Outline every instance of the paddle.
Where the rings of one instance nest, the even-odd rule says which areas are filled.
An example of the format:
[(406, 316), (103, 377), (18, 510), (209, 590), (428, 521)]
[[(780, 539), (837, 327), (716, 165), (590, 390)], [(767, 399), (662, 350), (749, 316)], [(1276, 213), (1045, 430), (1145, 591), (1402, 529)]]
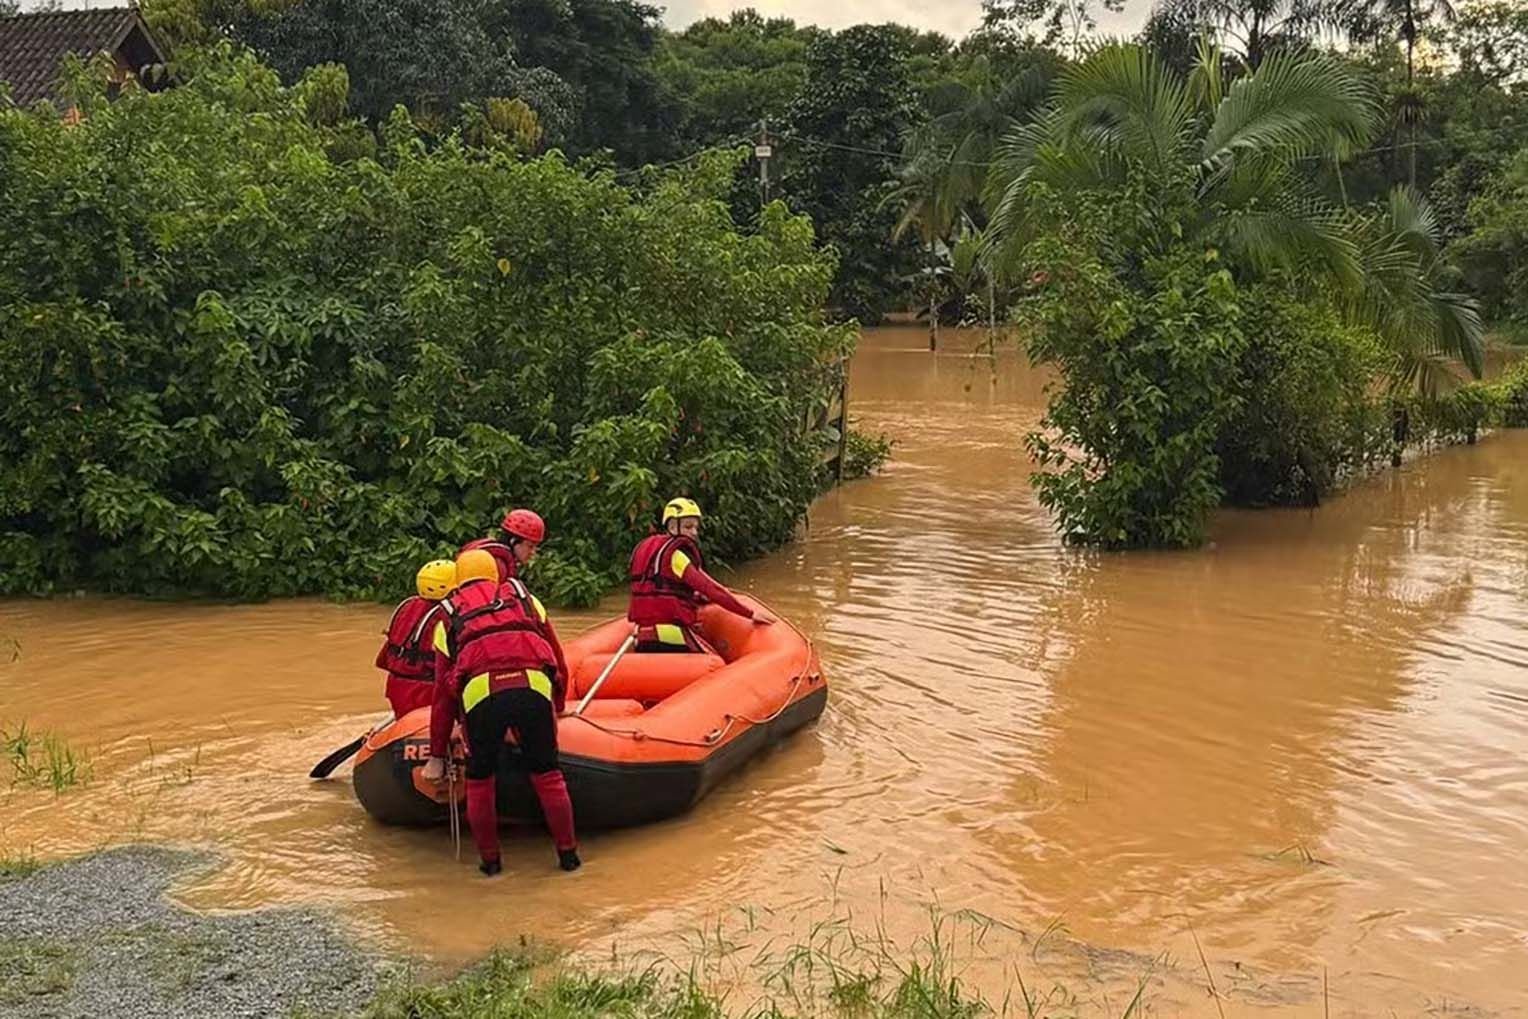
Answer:
[(631, 632), (608, 663), (577, 707), (571, 714), (575, 716), (580, 715), (612, 672), (616, 664), (621, 658), (635, 643), (637, 639), (637, 630), (634, 626)]
[(331, 753), (314, 766), (309, 775), (310, 779), (323, 779), (328, 777), (338, 766), (357, 752), (365, 742), (366, 737), (363, 736)]
[(323, 779), (328, 777), (337, 767), (356, 753), (363, 745), (367, 737), (384, 725), (393, 720), (393, 715), (389, 712), (382, 720), (371, 728), (367, 734), (335, 750), (315, 765), (308, 775), (312, 779)]

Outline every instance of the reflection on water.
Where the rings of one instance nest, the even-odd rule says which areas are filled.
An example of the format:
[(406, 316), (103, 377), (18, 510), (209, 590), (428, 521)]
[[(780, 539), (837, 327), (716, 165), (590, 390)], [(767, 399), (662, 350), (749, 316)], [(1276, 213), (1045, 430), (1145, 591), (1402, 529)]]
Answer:
[[(598, 951), (612, 943), (663, 946), (708, 922), (776, 936), (827, 912), (881, 924), (907, 942), (926, 927), (928, 902), (1000, 920), (1013, 943), (984, 942), (967, 977), (996, 986), (1020, 962), (1088, 990), (1081, 1009), (1121, 1006), (1144, 972), (1164, 1012), (1216, 1014), (1199, 981), (1198, 938), (1221, 990), (1242, 1010), (1310, 1015), (1326, 973), (1334, 1008), (1407, 1014), (1444, 1000), (1507, 1008), (1528, 992), (1528, 872), (1516, 857), (1528, 840), (1528, 639), (1523, 630), (1528, 553), (1528, 434), (1504, 433), (1373, 478), (1316, 511), (1225, 512), (1210, 546), (1195, 553), (1100, 555), (1063, 549), (1029, 488), (1020, 437), (1039, 417), (1045, 381), (1015, 356), (928, 355), (919, 329), (870, 332), (852, 369), (854, 415), (898, 442), (887, 472), (823, 497), (798, 542), (732, 576), (814, 636), (835, 692), (822, 722), (752, 765), (683, 819), (645, 829), (592, 837), (579, 875), (557, 874), (543, 836), (510, 840), (506, 865), (513, 878), (486, 889), (469, 863), (453, 861), (446, 833), (383, 830), (361, 812), (344, 781), (309, 784), (306, 769), (385, 710), (371, 662), (387, 608), (304, 601), (258, 606), (165, 605), (97, 598), (0, 604), (0, 631), (21, 639), (22, 660), (0, 667), (0, 719), (63, 732), (95, 757), (95, 782), (62, 798), (18, 788), (3, 802), (0, 847), (57, 855), (133, 837), (217, 846), (229, 865), (182, 895), (194, 906), (231, 909), (298, 900), (338, 904), (364, 933), (447, 960), (528, 931)], [(569, 633), (622, 607), (615, 595), (600, 610), (560, 621)]]

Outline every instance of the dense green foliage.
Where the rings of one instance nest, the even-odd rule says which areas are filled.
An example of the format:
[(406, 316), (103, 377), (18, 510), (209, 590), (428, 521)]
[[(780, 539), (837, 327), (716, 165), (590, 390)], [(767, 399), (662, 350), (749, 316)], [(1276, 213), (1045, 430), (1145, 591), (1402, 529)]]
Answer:
[[(1528, 336), (1528, 10), (1510, 1), (1159, 0), (1138, 47), (1099, 44), (1094, 22), (1111, 0), (985, 0), (983, 26), (961, 42), (896, 24), (827, 31), (745, 11), (669, 32), (641, 0), (143, 0), (201, 106), (176, 98), (151, 116), (134, 100), (73, 135), (9, 113), (0, 175), (57, 163), (59, 181), (4, 180), (1, 294), (18, 349), (50, 351), (40, 373), (116, 371), (136, 396), (24, 386), (8, 421), (48, 430), (45, 454), (3, 432), (25, 484), (0, 496), (5, 549), (24, 565), (15, 590), (86, 579), (132, 590), (372, 590), (381, 571), (457, 534), (521, 491), (484, 495), (482, 477), (513, 462), (548, 491), (556, 528), (577, 523), (583, 544), (552, 548), (543, 570), (560, 592), (582, 598), (608, 578), (606, 557), (631, 536), (622, 516), (654, 487), (711, 485), (724, 447), (760, 502), (747, 516), (718, 521), (728, 552), (763, 547), (783, 534), (810, 486), (780, 480), (809, 456), (778, 423), (821, 400), (824, 366), (847, 341), (817, 322), (811, 301), (865, 324), (910, 307), (938, 322), (1008, 318), (1027, 326), (1033, 354), (1064, 373), (1033, 451), (1050, 469), (1036, 481), (1067, 535), (1106, 545), (1192, 544), (1214, 505), (1314, 503), (1349, 476), (1423, 442), (1470, 440), (1483, 428), (1521, 422), (1521, 382), (1478, 382), (1488, 324), (1503, 338)], [(445, 400), (440, 373), (492, 371), (515, 373), (481, 415), (447, 402), (422, 425), (420, 387)], [(754, 160), (704, 154), (751, 138), (770, 121), (772, 207), (761, 204)], [(678, 412), (642, 402), (672, 357), (698, 358)], [(389, 500), (421, 483), (420, 442), (457, 465), (405, 511)], [(226, 54), (206, 69), (206, 44), (229, 38), (252, 46), (283, 80)], [(313, 574), (283, 587), (256, 580), (290, 555), (312, 562)], [(642, 398), (615, 385), (603, 353), (647, 374)], [(509, 266), (490, 287), (462, 267), (485, 251)], [(509, 399), (541, 385), (553, 403), (518, 416)], [(364, 517), (403, 544), (386, 552), (362, 538)], [(710, 286), (730, 294), (688, 314), (675, 311)], [(764, 443), (717, 439), (716, 416)], [(636, 169), (649, 161), (688, 167), (670, 180)], [(187, 559), (186, 574), (156, 574), (154, 557)], [(332, 571), (352, 542), (372, 559)], [(744, 305), (768, 310), (758, 322), (727, 317)], [(858, 460), (874, 461), (879, 446), (852, 439)], [(686, 443), (655, 439), (666, 422)]]
[(674, 137), (681, 151), (690, 152), (730, 136), (755, 136), (761, 119), (773, 119), (778, 130), (792, 101), (801, 93), (807, 81), (806, 56), (809, 45), (821, 33), (783, 18), (765, 19), (751, 9), (733, 12), (727, 20), (703, 19), (664, 39), (655, 68), (666, 92), (677, 103), (679, 114)]
[(837, 247), (843, 261), (831, 301), (848, 315), (877, 322), (898, 295), (891, 283), (911, 266), (908, 254), (890, 241), (896, 214), (883, 204), (896, 170), (895, 152), (916, 118), (916, 98), (907, 68), (909, 53), (900, 34), (884, 26), (861, 26), (815, 39), (806, 53), (806, 84), (788, 110), (789, 139), (795, 150), (783, 182), (795, 205), (811, 217), (824, 241)]
[(546, 516), (553, 536), (538, 563), (537, 582), (557, 599), (590, 600), (616, 580), (631, 544), (673, 491), (701, 498), (710, 513), (709, 541), (723, 559), (754, 553), (786, 538), (817, 489), (819, 448), (799, 423), (826, 394), (853, 332), (821, 323), (834, 262), (814, 247), (811, 223), (772, 204), (750, 234), (739, 233), (720, 199), (740, 157), (722, 152), (631, 192), (606, 173), (581, 173), (555, 154), (532, 161), (468, 148), (454, 136), (427, 148), (401, 109), (384, 126), (380, 156), (336, 161), (327, 154), (334, 129), (314, 125), (309, 105), (325, 93), (307, 78), (286, 90), (268, 68), (224, 48), (168, 93), (82, 96), (86, 120), (72, 128), (47, 111), (0, 110), (0, 477), (0, 584), (13, 593), (87, 584), (131, 592), (189, 591), (248, 597), (317, 591), (367, 596), (398, 591), (418, 564), (488, 530), (508, 504), (531, 503)]
[(1400, 189), (1374, 214), (1350, 216), (1318, 199), (1298, 171), (1304, 157), (1334, 146), (1362, 146), (1374, 117), (1374, 98), (1351, 68), (1322, 55), (1267, 54), (1250, 73), (1227, 82), (1219, 53), (1206, 46), (1191, 77), (1184, 79), (1143, 46), (1106, 46), (1064, 73), (1052, 107), (1031, 125), (1014, 132), (990, 178), (992, 260), (1039, 280), (1018, 311), (1031, 330), (1030, 355), (1059, 366), (1066, 381), (1030, 445), (1050, 472), (1036, 476), (1040, 496), (1072, 539), (1104, 545), (1191, 545), (1201, 540), (1208, 511), (1226, 498), (1249, 503), (1316, 501), (1349, 468), (1371, 459), (1376, 415), (1367, 390), (1380, 374), (1433, 398), (1443, 363), (1457, 360), (1480, 372), (1482, 326), (1471, 301), (1439, 284), (1438, 225), (1424, 201)]
[[(1050, 403), (1041, 431), (1029, 436), (1029, 447), (1045, 470), (1035, 476), (1041, 502), (1055, 512), (1067, 537), (1113, 547), (1196, 544), (1207, 512), (1220, 501), (1215, 441), (1220, 428), (1238, 408), (1233, 375), (1245, 341), (1235, 283), (1219, 261), (1176, 239), (1190, 211), (1180, 204), (1150, 202), (1169, 181), (1141, 176), (1119, 192), (1099, 193), (1084, 204), (1033, 181), (1025, 194), (1033, 221), (1046, 224), (1020, 254), (1034, 270), (1033, 293), (1018, 303), (1018, 319), (1032, 332), (1031, 357), (1058, 366), (1066, 379), (1064, 394)], [(1141, 248), (1151, 253), (1138, 263), (1125, 263)]]
[(663, 92), (653, 64), (660, 31), (657, 22), (660, 8), (633, 0), (482, 0), (490, 30), (511, 38), (520, 63), (553, 73), (573, 91), (576, 113), (565, 142), (575, 154), (609, 148), (627, 166), (672, 156), (675, 113)]
[(1493, 319), (1512, 323), (1520, 329), (1528, 329), (1528, 144), (1500, 175), (1493, 177), (1482, 193), (1471, 202), (1466, 219), (1469, 230), (1455, 243), (1453, 252), (1461, 268), (1466, 286), (1480, 297), (1486, 314)]

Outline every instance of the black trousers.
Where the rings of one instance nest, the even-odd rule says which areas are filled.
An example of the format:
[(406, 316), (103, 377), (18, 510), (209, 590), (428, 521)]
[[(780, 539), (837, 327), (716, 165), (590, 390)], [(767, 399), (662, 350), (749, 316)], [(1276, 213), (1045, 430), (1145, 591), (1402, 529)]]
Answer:
[(491, 694), (466, 713), (466, 730), (469, 754), (465, 775), (470, 779), (485, 779), (495, 775), (506, 732), (512, 728), (518, 740), (526, 770), (532, 774), (554, 771), (559, 768), (555, 718), (552, 702), (534, 690), (526, 687), (505, 689)]

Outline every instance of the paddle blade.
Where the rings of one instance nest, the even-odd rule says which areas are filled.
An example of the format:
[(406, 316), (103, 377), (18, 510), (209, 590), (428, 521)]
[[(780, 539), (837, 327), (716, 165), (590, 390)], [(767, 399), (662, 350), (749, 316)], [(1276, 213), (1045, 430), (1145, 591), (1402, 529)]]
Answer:
[(325, 778), (342, 763), (356, 753), (364, 743), (365, 737), (361, 737), (331, 753), (318, 763), (310, 772), (309, 777), (313, 779), (321, 779)]

